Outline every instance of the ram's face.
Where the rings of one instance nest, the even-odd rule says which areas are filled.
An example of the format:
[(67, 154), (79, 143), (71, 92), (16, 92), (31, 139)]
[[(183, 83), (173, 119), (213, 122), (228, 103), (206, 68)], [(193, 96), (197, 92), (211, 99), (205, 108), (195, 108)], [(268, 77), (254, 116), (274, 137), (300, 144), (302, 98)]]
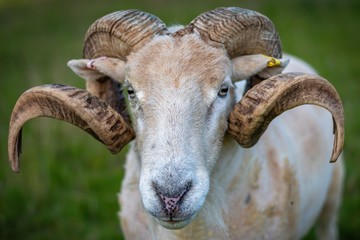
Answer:
[(140, 191), (145, 209), (167, 228), (179, 228), (184, 226), (193, 219), (204, 203), (209, 187), (209, 177), (217, 159), (221, 146), (222, 140), (227, 128), (227, 121), (232, 102), (233, 91), (230, 76), (230, 61), (222, 50), (212, 48), (203, 44), (197, 37), (191, 36), (180, 38), (162, 37), (130, 56), (128, 60), (126, 83), (128, 87), (129, 104), (133, 118), (133, 123), (136, 134), (136, 146), (141, 163)]

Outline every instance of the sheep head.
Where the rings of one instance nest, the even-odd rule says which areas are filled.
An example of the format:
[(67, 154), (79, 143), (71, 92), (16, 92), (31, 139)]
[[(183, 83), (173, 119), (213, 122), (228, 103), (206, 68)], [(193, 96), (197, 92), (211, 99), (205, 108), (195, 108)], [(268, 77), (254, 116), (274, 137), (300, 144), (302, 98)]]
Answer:
[[(324, 79), (317, 76), (298, 73), (280, 74), (287, 61), (281, 59), (281, 50), (279, 37), (271, 21), (259, 13), (237, 8), (220, 8), (200, 15), (187, 26), (171, 33), (160, 20), (152, 15), (135, 10), (116, 12), (99, 19), (89, 29), (85, 39), (84, 59), (71, 61), (67, 64), (80, 76), (87, 80), (87, 91), (60, 85), (49, 85), (31, 89), (22, 95), (15, 106), (10, 123), (9, 142), (9, 156), (14, 171), (20, 170), (18, 158), (22, 125), (29, 119), (40, 116), (48, 116), (67, 121), (78, 126), (93, 135), (115, 153), (136, 136), (135, 145), (141, 166), (140, 191), (145, 209), (165, 227), (172, 229), (184, 227), (197, 215), (205, 200), (210, 186), (210, 176), (218, 158), (224, 136), (228, 132), (244, 147), (251, 147), (256, 143), (272, 119), (288, 109), (304, 104), (316, 104), (329, 110), (333, 114), (335, 139), (331, 162), (337, 159), (342, 149), (344, 138), (344, 121), (342, 105), (336, 90)], [(233, 83), (244, 79), (248, 81), (248, 91), (240, 101), (236, 103)], [(120, 84), (127, 88), (130, 120)]]

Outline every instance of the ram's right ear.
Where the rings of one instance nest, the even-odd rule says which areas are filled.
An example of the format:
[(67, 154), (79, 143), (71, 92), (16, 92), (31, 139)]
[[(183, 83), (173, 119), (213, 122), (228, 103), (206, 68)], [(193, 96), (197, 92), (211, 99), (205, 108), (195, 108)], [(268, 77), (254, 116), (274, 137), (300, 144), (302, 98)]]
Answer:
[(106, 76), (107, 76), (119, 82), (123, 82), (125, 78), (125, 62), (122, 60), (117, 58), (101, 57), (94, 59), (86, 59), (70, 60), (67, 64), (75, 74), (76, 74), (87, 81), (92, 81), (97, 80)]
[(289, 63), (289, 59), (279, 59), (261, 54), (256, 54), (252, 55), (246, 55), (237, 57), (232, 59), (232, 79), (235, 81), (243, 80), (247, 79), (252, 76), (258, 75), (265, 79), (277, 74), (280, 74), (287, 65)]

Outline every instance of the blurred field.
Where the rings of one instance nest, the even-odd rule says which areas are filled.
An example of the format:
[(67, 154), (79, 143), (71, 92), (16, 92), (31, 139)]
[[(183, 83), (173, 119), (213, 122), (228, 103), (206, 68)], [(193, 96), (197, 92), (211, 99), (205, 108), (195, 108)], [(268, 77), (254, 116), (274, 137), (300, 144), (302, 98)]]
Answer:
[[(356, 0), (254, 1), (215, 0), (211, 1), (171, 1), (167, 0), (140, 1), (90, 0), (85, 1), (25, 0), (0, 0), (0, 177), (0, 239), (121, 239), (121, 230), (116, 216), (119, 209), (116, 196), (123, 174), (123, 157), (126, 149), (116, 156), (112, 155), (99, 143), (78, 129), (68, 124), (48, 119), (33, 120), (25, 126), (23, 133), (22, 171), (19, 175), (11, 172), (8, 162), (7, 151), (7, 134), (9, 117), (17, 98), (28, 88), (45, 83), (60, 83), (83, 87), (84, 83), (66, 67), (66, 62), (73, 58), (81, 58), (83, 37), (87, 29), (94, 20), (110, 12), (122, 9), (135, 8), (150, 12), (164, 20), (168, 25), (176, 23), (186, 24), (202, 12), (221, 6), (238, 6), (259, 11), (271, 18), (280, 32), (284, 51), (304, 58), (317, 69), (321, 75), (330, 80), (338, 90), (344, 102), (346, 117), (346, 131), (345, 154), (347, 170), (346, 184), (344, 190), (344, 202), (339, 220), (341, 239), (360, 239), (360, 108), (360, 2)], [(312, 233), (306, 238), (313, 239)]]

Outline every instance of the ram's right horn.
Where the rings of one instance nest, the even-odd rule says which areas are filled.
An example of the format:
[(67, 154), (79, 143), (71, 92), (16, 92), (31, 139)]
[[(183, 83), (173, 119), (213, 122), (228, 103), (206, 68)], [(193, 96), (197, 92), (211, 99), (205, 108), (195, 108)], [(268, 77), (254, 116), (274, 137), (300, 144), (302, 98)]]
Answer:
[(338, 158), (342, 150), (344, 142), (344, 112), (341, 100), (335, 88), (326, 80), (318, 76), (314, 75), (298, 73), (287, 73), (274, 76), (260, 83), (247, 92), (247, 93), (234, 108), (229, 117), (229, 123), (228, 130), (235, 138), (242, 147), (251, 147), (256, 143), (264, 132), (271, 121), (276, 117), (285, 111), (304, 104), (312, 104), (320, 106), (327, 109), (333, 115), (335, 136), (332, 155), (329, 162), (335, 162)]

